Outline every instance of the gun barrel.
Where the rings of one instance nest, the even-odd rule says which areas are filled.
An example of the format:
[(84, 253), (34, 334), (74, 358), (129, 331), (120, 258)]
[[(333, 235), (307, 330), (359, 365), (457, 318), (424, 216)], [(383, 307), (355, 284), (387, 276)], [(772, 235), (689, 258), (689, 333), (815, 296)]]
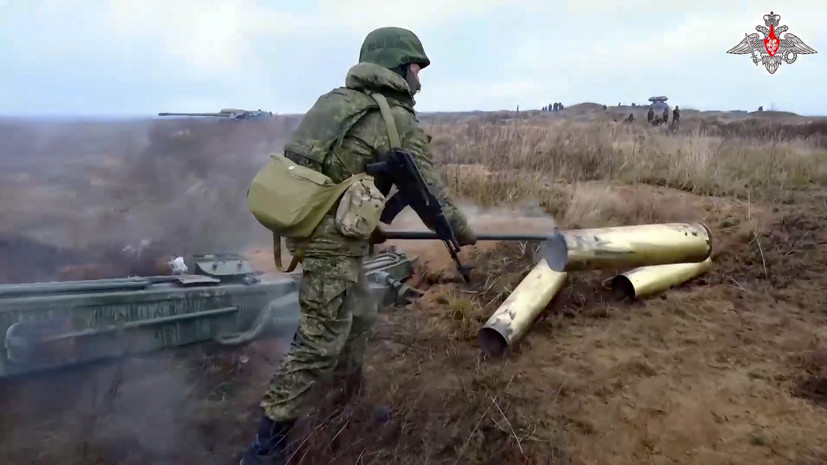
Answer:
[(158, 116), (195, 116), (222, 117), (226, 117), (230, 115), (226, 113), (187, 113), (167, 112), (163, 112), (158, 114)]
[[(549, 238), (550, 234), (492, 234), (482, 233), (477, 235), (477, 240), (486, 241), (544, 241)], [(440, 239), (436, 233), (428, 231), (383, 231), (382, 236), (387, 239), (412, 240), (433, 240)]]

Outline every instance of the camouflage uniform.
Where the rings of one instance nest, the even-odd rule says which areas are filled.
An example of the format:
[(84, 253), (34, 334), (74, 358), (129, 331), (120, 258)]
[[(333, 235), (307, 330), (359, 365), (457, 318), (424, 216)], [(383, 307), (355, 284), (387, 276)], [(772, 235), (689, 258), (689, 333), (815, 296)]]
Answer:
[[(360, 63), (352, 67), (346, 76), (345, 85), (321, 96), (305, 116), (285, 147), (285, 156), (296, 162), (322, 172), (338, 183), (355, 173), (363, 172), (365, 164), (376, 160), (379, 155), (391, 149), (387, 128), (375, 101), (367, 92), (382, 93), (390, 105), (402, 147), (410, 152), (424, 177), (443, 204), (446, 217), (454, 229), (460, 244), (472, 244), (477, 240), (465, 217), (452, 202), (444, 188), (439, 169), (434, 163), (428, 147), (429, 138), (420, 127), (413, 108), (418, 83), (404, 77), (406, 65), (417, 62), (422, 69), (429, 64), (419, 41), (412, 32), (396, 28), (381, 28), (368, 35), (360, 53)], [(293, 420), (309, 413), (319, 396), (321, 387), (336, 377), (360, 385), (364, 351), (370, 331), (377, 318), (377, 309), (369, 297), (362, 261), (368, 250), (369, 242), (342, 236), (336, 228), (334, 219), (337, 203), (322, 221), (307, 243), (288, 239), (287, 246), (292, 254), (304, 243), (303, 275), (299, 295), (301, 311), (300, 325), (288, 351), (274, 375), (261, 403), (265, 416), (263, 423), (291, 424)], [(243, 463), (258, 463), (246, 455)], [(261, 428), (256, 443), (261, 443), (263, 434)]]

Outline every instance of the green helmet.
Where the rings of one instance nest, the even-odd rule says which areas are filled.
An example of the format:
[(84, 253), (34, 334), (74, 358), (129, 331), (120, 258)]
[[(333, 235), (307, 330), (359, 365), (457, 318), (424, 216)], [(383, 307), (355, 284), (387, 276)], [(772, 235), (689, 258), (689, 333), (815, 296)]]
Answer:
[(383, 27), (370, 32), (365, 39), (360, 51), (359, 62), (373, 63), (392, 70), (411, 63), (418, 63), (422, 69), (428, 66), (430, 62), (418, 37), (412, 32), (406, 29), (395, 27)]

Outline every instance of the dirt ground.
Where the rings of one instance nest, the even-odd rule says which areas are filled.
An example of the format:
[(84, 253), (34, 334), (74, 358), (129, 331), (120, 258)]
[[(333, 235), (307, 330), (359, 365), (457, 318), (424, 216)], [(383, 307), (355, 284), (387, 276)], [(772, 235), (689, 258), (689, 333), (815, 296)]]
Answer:
[[(674, 464), (827, 464), (827, 311), (827, 188), (793, 191), (781, 201), (756, 202), (732, 197), (701, 196), (674, 189), (646, 185), (624, 186), (597, 181), (555, 186), (565, 205), (499, 207), (485, 212), (466, 205), (478, 231), (547, 232), (552, 226), (577, 227), (675, 221), (703, 221), (713, 232), (713, 266), (707, 274), (653, 297), (616, 301), (603, 283), (621, 269), (571, 273), (568, 282), (519, 346), (503, 357), (483, 357), (476, 343), (477, 331), (538, 259), (538, 243), (481, 243), (464, 251), (462, 258), (475, 265), (470, 286), (451, 280), (451, 262), (440, 244), (401, 241), (393, 244), (419, 257), (418, 280), (426, 295), (411, 306), (384, 311), (369, 350), (366, 404), (390, 405), (394, 417), (388, 424), (376, 424), (364, 408), (346, 412), (323, 407), (301, 423), (291, 448), (291, 464)], [(252, 437), (260, 414), (257, 404), (288, 340), (268, 340), (234, 350), (199, 347), (0, 382), (0, 458), (3, 463), (130, 464), (229, 464)], [(271, 251), (266, 241), (246, 239), (240, 243), (256, 267), (272, 272)], [(393, 228), (421, 229), (417, 220), (406, 215)], [(60, 263), (79, 261), (67, 255)]]

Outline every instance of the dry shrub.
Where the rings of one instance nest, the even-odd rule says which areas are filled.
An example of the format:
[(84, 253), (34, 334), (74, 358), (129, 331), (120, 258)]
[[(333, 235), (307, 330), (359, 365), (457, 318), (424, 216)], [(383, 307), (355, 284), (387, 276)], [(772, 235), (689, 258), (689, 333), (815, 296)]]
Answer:
[(513, 203), (528, 198), (535, 197), (542, 183), (542, 176), (528, 172), (516, 170), (502, 171), (494, 173), (478, 165), (445, 165), (442, 170), (447, 185), (453, 193), (462, 198), (472, 199), (479, 206), (486, 207)]
[(773, 138), (750, 136), (739, 137), (710, 135), (699, 128), (670, 134), (666, 129), (606, 122), (582, 122), (557, 119), (544, 119), (525, 122), (496, 124), (473, 120), (458, 121), (450, 125), (432, 124), (428, 129), (433, 136), (434, 151), (442, 162), (450, 166), (443, 169), (447, 177), (456, 176), (450, 165), (479, 164), (496, 175), (467, 171), (468, 181), (450, 181), (460, 195), (466, 195), (485, 203), (497, 198), (508, 201), (554, 181), (618, 180), (623, 182), (662, 185), (705, 195), (727, 195), (745, 198), (777, 198), (787, 189), (803, 189), (824, 183), (827, 178), (827, 150), (811, 137)]
[(617, 226), (691, 220), (693, 212), (686, 198), (674, 195), (659, 195), (647, 189), (616, 188), (612, 186), (587, 183), (582, 183), (571, 186), (564, 213), (560, 220), (568, 228), (583, 228)]

